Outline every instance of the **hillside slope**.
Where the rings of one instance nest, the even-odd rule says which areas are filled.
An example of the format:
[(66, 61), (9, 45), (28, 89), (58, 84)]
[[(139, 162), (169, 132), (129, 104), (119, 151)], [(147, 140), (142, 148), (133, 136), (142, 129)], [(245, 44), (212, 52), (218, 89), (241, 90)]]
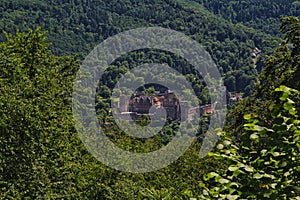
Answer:
[(277, 35), (279, 34), (278, 30), (280, 26), (280, 22), (277, 20), (283, 16), (300, 16), (300, 1), (296, 0), (278, 0), (268, 1), (252, 0), (250, 1), (244, 0), (196, 0), (194, 1), (203, 5), (207, 9), (215, 14), (222, 16), (225, 19), (234, 23), (242, 23), (248, 27), (252, 27), (256, 29), (273, 35)]
[(77, 54), (82, 58), (96, 45), (108, 37), (122, 31), (138, 27), (153, 26), (160, 26), (177, 30), (185, 33), (204, 45), (214, 59), (225, 78), (225, 83), (230, 91), (244, 92), (248, 93), (252, 87), (251, 84), (254, 80), (257, 74), (257, 70), (253, 68), (253, 64), (250, 55), (251, 49), (257, 46), (265, 53), (269, 52), (271, 48), (277, 43), (278, 39), (269, 35), (241, 25), (234, 25), (210, 13), (200, 5), (192, 6), (186, 6), (181, 1), (169, 0), (143, 1), (139, 0), (135, 1), (125, 0), (127, 1), (107, 0), (99, 1), (89, 0), (47, 1), (11, 1), (5, 0), (0, 2), (0, 29), (12, 33), (18, 30), (23, 31), (40, 26), (49, 33), (49, 40), (53, 45), (52, 50), (56, 55)]

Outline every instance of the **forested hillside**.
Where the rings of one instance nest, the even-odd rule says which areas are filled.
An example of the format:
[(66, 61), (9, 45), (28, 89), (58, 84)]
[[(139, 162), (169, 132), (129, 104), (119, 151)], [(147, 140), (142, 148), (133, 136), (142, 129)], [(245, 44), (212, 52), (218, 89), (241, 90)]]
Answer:
[(229, 22), (210, 13), (200, 5), (186, 6), (186, 4), (175, 0), (164, 1), (160, 0), (154, 1), (94, 1), (90, 0), (53, 1), (49, 2), (43, 1), (11, 1), (5, 0), (0, 2), (1, 16), (0, 29), (13, 34), (16, 30), (25, 31), (29, 28), (34, 28), (40, 25), (43, 30), (47, 30), (49, 35), (49, 41), (53, 44), (51, 48), (56, 55), (70, 55), (79, 54), (82, 59), (96, 45), (108, 37), (120, 32), (126, 30), (138, 27), (153, 26), (160, 26), (177, 30), (185, 33), (201, 43), (209, 52), (218, 66), (225, 79), (225, 83), (228, 87), (229, 91), (246, 92), (247, 96), (253, 87), (252, 83), (257, 75), (257, 70), (262, 69), (262, 63), (258, 61), (256, 69), (250, 56), (251, 51), (255, 46), (262, 50), (263, 55), (267, 55), (271, 48), (278, 43), (278, 38), (276, 38), (254, 29), (248, 28), (240, 24), (234, 25)]
[[(217, 172), (212, 172), (203, 177), (205, 183), (201, 184), (205, 188), (203, 197), (210, 199), (218, 198), (247, 199), (299, 199), (300, 195), (300, 96), (300, 81), (299, 77), (300, 71), (300, 45), (299, 41), (300, 31), (300, 20), (295, 17), (284, 17), (282, 20), (281, 31), (284, 35), (285, 44), (278, 47), (274, 52), (266, 61), (266, 66), (260, 76), (253, 94), (249, 97), (238, 103), (235, 108), (230, 111), (227, 116), (227, 125), (224, 130), (223, 135), (223, 140), (218, 146), (217, 152), (211, 154), (214, 158), (229, 162), (229, 167), (224, 170), (217, 170)], [(287, 44), (294, 44), (292, 47)]]
[[(300, 20), (296, 17), (286, 17), (279, 19), (280, 15), (296, 14), (299, 10), (297, 1), (282, 1), (276, 0), (272, 2), (245, 1), (167, 0), (78, 0), (48, 1), (42, 0), (16, 1), (2, 0), (0, 4), (0, 29), (4, 31), (1, 35), (0, 50), (0, 199), (139, 199), (164, 200), (202, 199), (276, 199), (299, 200), (300, 192), (300, 31)], [(99, 43), (111, 36), (130, 28), (158, 26), (177, 30), (184, 33), (202, 44), (211, 55), (223, 76), (228, 90), (244, 93), (245, 97), (231, 107), (227, 114), (225, 127), (221, 130), (216, 130), (221, 137), (216, 146), (208, 156), (200, 159), (199, 152), (204, 138), (212, 133), (206, 131), (212, 115), (205, 113), (199, 116), (199, 127), (195, 132), (187, 126), (184, 133), (196, 135), (193, 143), (181, 157), (168, 166), (159, 170), (147, 173), (133, 173), (112, 169), (96, 159), (83, 143), (76, 129), (76, 121), (72, 111), (72, 96), (74, 80), (84, 57)], [(169, 52), (147, 49), (143, 51), (133, 51), (114, 61), (105, 72), (97, 88), (94, 105), (89, 105), (96, 113), (106, 136), (121, 149), (135, 153), (156, 151), (169, 143), (177, 132), (180, 122), (167, 120), (159, 134), (149, 138), (134, 138), (114, 124), (111, 114), (111, 91), (119, 77), (142, 63), (165, 63), (182, 73), (195, 91), (200, 105), (210, 103), (210, 95), (203, 80), (185, 60)], [(256, 59), (251, 58), (251, 50), (257, 46), (262, 52)], [(141, 118), (135, 124), (144, 125), (149, 122)], [(152, 88), (146, 88), (146, 93), (157, 92)], [(155, 76), (155, 70), (148, 75)], [(282, 35), (281, 39), (275, 35)]]
[[(283, 22), (282, 30), (285, 35), (285, 43), (295, 43), (291, 49), (286, 45), (278, 47), (272, 56), (267, 60), (265, 68), (253, 96), (240, 102), (228, 115), (228, 124), (218, 148), (212, 156), (200, 160), (198, 152), (200, 144), (197, 140), (181, 158), (166, 168), (151, 173), (135, 174), (117, 171), (105, 166), (90, 155), (81, 142), (75, 130), (72, 117), (70, 99), (72, 84), (78, 64), (74, 58), (53, 55), (49, 50), (45, 34), (40, 31), (7, 35), (5, 42), (1, 42), (0, 83), (0, 158), (0, 199), (170, 199), (187, 199), (196, 197), (202, 199), (226, 198), (230, 199), (249, 198), (295, 199), (300, 195), (299, 178), (300, 151), (299, 146), (299, 91), (285, 86), (279, 86), (282, 84), (299, 89), (299, 43), (300, 23), (298, 18), (285, 18)], [(156, 141), (152, 138), (142, 143), (134, 143), (124, 135), (118, 144), (126, 149), (138, 146), (147, 151), (154, 144), (159, 145), (162, 141)], [(174, 127), (166, 127), (166, 136), (172, 132)], [(114, 137), (116, 129), (109, 129), (107, 133)]]
[(204, 5), (206, 8), (215, 14), (219, 15), (228, 20), (234, 23), (242, 23), (247, 26), (274, 35), (279, 35), (278, 30), (280, 26), (279, 18), (283, 16), (300, 16), (300, 1), (296, 0), (277, 0), (271, 1), (251, 0), (253, 1), (239, 0), (194, 0), (197, 2)]

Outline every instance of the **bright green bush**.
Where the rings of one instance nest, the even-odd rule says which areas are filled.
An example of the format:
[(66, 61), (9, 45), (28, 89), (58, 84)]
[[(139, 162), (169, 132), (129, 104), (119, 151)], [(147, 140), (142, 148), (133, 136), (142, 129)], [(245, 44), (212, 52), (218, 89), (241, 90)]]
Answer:
[(223, 142), (217, 146), (219, 152), (209, 154), (217, 159), (223, 160), (230, 163), (230, 166), (225, 170), (207, 173), (204, 177), (204, 182), (200, 184), (203, 188), (203, 194), (202, 198), (213, 199), (264, 199), (268, 198), (277, 199), (299, 199), (300, 191), (300, 125), (299, 114), (300, 108), (295, 106), (293, 99), (300, 95), (299, 91), (285, 86), (281, 86), (275, 90), (281, 94), (279, 103), (271, 105), (269, 109), (272, 117), (272, 123), (265, 126), (260, 126), (261, 122), (257, 120), (255, 115), (245, 115), (244, 118), (247, 122), (244, 126), (245, 131), (242, 135), (239, 142), (225, 136)]

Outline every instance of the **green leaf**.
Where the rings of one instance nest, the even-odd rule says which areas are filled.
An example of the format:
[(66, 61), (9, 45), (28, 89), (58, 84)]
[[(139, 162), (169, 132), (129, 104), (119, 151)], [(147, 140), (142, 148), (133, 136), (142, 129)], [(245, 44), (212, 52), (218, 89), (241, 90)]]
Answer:
[(286, 86), (282, 85), (281, 86), (275, 89), (275, 91), (284, 92), (288, 92), (292, 89)]
[(216, 156), (216, 154), (212, 152), (210, 152), (209, 151), (208, 156)]
[(226, 146), (227, 146), (231, 144), (231, 142), (227, 140), (222, 143)]
[(259, 166), (260, 166), (261, 163), (265, 161), (263, 159), (259, 159), (256, 161)]
[(252, 118), (251, 114), (247, 114), (245, 115), (244, 116), (245, 121), (246, 120), (250, 120)]
[(285, 92), (284, 92), (280, 98), (281, 101), (286, 101), (289, 96), (289, 94)]
[(260, 179), (264, 176), (261, 174), (257, 173), (253, 175), (253, 178), (256, 179)]
[(259, 138), (260, 137), (256, 134), (254, 133), (250, 135), (250, 139), (252, 140), (256, 140), (256, 142)]
[(238, 174), (243, 174), (245, 173), (240, 170), (237, 170), (233, 172), (233, 176), (237, 177), (238, 176), (240, 175)]
[(201, 181), (200, 180), (199, 185), (201, 188), (205, 188), (206, 187), (205, 183), (204, 183)]
[(294, 104), (296, 103), (292, 100), (288, 98), (287, 101), (289, 103)]
[(231, 166), (227, 169), (230, 171), (234, 171), (239, 170), (239, 167), (233, 166)]
[(229, 180), (222, 178), (220, 180), (219, 178), (219, 183), (224, 184), (226, 184), (230, 182)]
[(192, 191), (187, 189), (187, 190), (184, 191), (184, 195), (189, 196), (187, 197), (192, 197), (193, 195)]
[(292, 103), (289, 102), (285, 102), (283, 106), (285, 110), (289, 110), (288, 111), (292, 109), (293, 107)]
[(293, 108), (289, 110), (289, 113), (293, 116), (295, 116), (297, 112), (296, 112), (295, 108)]
[(238, 183), (234, 182), (231, 182), (230, 185), (231, 188), (233, 186), (237, 188), (239, 187)]
[(267, 149), (262, 149), (261, 152), (262, 155), (265, 155), (267, 153)]
[(271, 154), (275, 157), (281, 156), (280, 155), (280, 153), (278, 152), (274, 152)]
[(208, 176), (209, 178), (216, 177), (220, 176), (220, 175), (214, 172), (210, 172), (209, 174), (208, 172)]
[(265, 128), (258, 125), (255, 125), (254, 128), (254, 130), (259, 131), (257, 132), (265, 131)]
[(205, 175), (204, 175), (203, 179), (206, 181), (212, 178), (216, 177), (220, 177), (220, 175), (214, 172), (211, 172), (209, 173)]
[(247, 166), (244, 167), (245, 171), (249, 172), (253, 172), (254, 171), (251, 167)]
[(283, 168), (287, 166), (287, 162), (281, 162), (279, 166), (281, 168)]
[(227, 199), (230, 200), (235, 200), (239, 198), (241, 196), (237, 195), (226, 195)]

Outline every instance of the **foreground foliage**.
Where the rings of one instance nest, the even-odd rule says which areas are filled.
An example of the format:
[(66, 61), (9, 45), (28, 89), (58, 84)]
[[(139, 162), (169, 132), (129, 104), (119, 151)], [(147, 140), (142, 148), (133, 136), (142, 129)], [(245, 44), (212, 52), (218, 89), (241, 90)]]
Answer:
[(292, 96), (300, 96), (300, 92), (285, 86), (281, 86), (275, 90), (281, 94), (280, 103), (271, 105), (269, 111), (271, 112), (273, 123), (267, 127), (259, 125), (260, 121), (256, 119), (255, 115), (245, 115), (244, 117), (248, 122), (244, 124), (245, 130), (241, 137), (241, 142), (237, 143), (230, 138), (225, 136), (223, 142), (218, 145), (219, 152), (210, 154), (217, 159), (226, 160), (230, 160), (230, 165), (226, 170), (218, 172), (211, 172), (204, 176), (204, 181), (217, 184), (214, 187), (207, 187), (202, 182), (204, 197), (209, 198), (234, 199), (242, 198), (245, 199), (261, 199), (265, 198), (280, 199), (294, 199), (300, 195), (300, 118), (300, 108), (295, 108), (295, 103)]
[(228, 115), (229, 120), (223, 136), (223, 140), (218, 146), (219, 150), (211, 154), (211, 156), (223, 161), (230, 162), (228, 169), (211, 172), (204, 176), (204, 181), (200, 185), (204, 188), (202, 198), (235, 199), (299, 199), (300, 193), (300, 125), (299, 117), (300, 107), (300, 94), (299, 90), (300, 86), (299, 76), (300, 50), (299, 44), (300, 28), (300, 22), (298, 18), (294, 17), (283, 17), (282, 22), (281, 30), (285, 35), (285, 44), (277, 48), (272, 56), (266, 60), (266, 65), (260, 77), (255, 90), (252, 96), (239, 103)]
[[(38, 30), (25, 33), (18, 33), (14, 36), (6, 33), (6, 41), (0, 44), (0, 162), (0, 199), (146, 199), (184, 199), (187, 195), (183, 192), (188, 189), (196, 194), (200, 194), (197, 177), (201, 177), (219, 164), (211, 158), (203, 159), (198, 158), (199, 145), (195, 144), (178, 160), (170, 166), (155, 172), (144, 174), (133, 174), (114, 170), (97, 161), (86, 149), (81, 142), (75, 130), (71, 108), (71, 91), (75, 73), (79, 66), (77, 60), (70, 57), (54, 55), (49, 49), (46, 34)], [(166, 141), (151, 140), (145, 142), (137, 141), (133, 142), (130, 138), (123, 136), (117, 144), (122, 148), (130, 150), (138, 147), (139, 151), (146, 152)], [(118, 136), (115, 128), (107, 129), (107, 134), (112, 136), (112, 140)], [(166, 132), (172, 133), (172, 127), (167, 127)]]

